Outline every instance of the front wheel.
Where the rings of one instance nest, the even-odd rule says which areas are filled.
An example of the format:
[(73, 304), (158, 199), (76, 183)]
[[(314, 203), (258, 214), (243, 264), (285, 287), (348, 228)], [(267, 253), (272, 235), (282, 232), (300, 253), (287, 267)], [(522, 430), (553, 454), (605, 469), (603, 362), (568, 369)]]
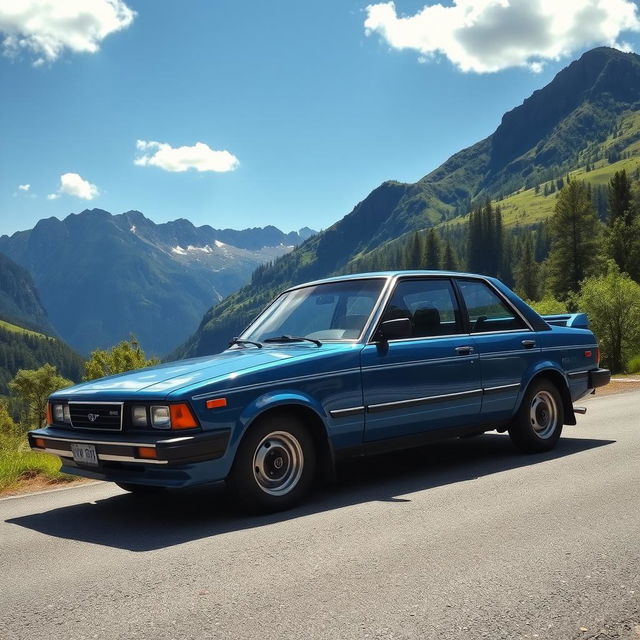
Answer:
[(298, 418), (283, 413), (265, 417), (252, 426), (240, 444), (227, 483), (238, 504), (244, 509), (254, 512), (273, 512), (290, 508), (300, 501), (308, 490), (315, 476), (316, 458), (313, 440), (308, 430)]
[(509, 427), (509, 434), (515, 446), (522, 451), (528, 453), (537, 453), (551, 450), (556, 444), (561, 434), (564, 421), (564, 410), (561, 396), (555, 384), (545, 378), (531, 384), (527, 390), (520, 408), (513, 422)]

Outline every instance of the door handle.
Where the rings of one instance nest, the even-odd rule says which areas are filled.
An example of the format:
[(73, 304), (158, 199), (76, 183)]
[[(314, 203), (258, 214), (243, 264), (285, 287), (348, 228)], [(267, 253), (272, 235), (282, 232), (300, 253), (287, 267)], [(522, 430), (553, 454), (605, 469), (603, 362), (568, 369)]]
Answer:
[(528, 349), (533, 348), (537, 345), (536, 344), (535, 340), (526, 339), (521, 341), (521, 343), (523, 347)]
[(458, 355), (467, 355), (471, 354), (474, 350), (474, 346), (460, 346), (455, 348), (455, 352), (456, 351)]

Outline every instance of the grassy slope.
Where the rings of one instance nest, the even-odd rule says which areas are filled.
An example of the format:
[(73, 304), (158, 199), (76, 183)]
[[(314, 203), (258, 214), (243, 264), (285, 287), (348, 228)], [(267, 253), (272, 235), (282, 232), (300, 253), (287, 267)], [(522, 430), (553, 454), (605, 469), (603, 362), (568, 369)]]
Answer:
[[(583, 164), (578, 168), (569, 172), (571, 178), (588, 181), (593, 185), (606, 185), (616, 172), (625, 169), (628, 173), (640, 168), (640, 110), (626, 115), (621, 122), (619, 130), (622, 134), (615, 137), (610, 136), (599, 145), (584, 150), (580, 155), (579, 161)], [(534, 188), (517, 191), (494, 203), (500, 206), (505, 226), (530, 225), (546, 219), (553, 213), (557, 192), (544, 196), (542, 185), (537, 195)], [(624, 154), (630, 153), (632, 156), (610, 164), (605, 158), (593, 163), (594, 169), (586, 173), (585, 167), (587, 154), (599, 153), (605, 156), (614, 144)], [(462, 216), (443, 224), (456, 225), (466, 223), (468, 216)]]
[(47, 338), (44, 334), (36, 332), (2, 320), (0, 320), (0, 328), (10, 332), (15, 333), (34, 336), (34, 337)]

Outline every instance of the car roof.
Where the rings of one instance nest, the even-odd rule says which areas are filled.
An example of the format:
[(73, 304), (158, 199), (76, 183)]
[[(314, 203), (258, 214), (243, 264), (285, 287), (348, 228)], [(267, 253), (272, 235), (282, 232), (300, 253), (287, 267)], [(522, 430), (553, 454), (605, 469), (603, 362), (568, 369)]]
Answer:
[(386, 279), (401, 276), (413, 276), (417, 277), (422, 276), (469, 277), (487, 279), (487, 276), (471, 273), (435, 270), (396, 270), (392, 271), (388, 271), (368, 272), (331, 277), (308, 282), (291, 287), (286, 290), (293, 290), (299, 288), (327, 283), (361, 279), (382, 278)]

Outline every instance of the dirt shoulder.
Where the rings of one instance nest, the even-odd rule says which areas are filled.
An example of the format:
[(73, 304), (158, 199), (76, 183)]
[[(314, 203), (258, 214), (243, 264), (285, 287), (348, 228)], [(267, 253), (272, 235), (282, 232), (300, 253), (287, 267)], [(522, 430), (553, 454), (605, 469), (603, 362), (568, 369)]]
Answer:
[(640, 390), (640, 375), (636, 374), (632, 376), (615, 376), (609, 384), (596, 390), (596, 396), (613, 394)]

